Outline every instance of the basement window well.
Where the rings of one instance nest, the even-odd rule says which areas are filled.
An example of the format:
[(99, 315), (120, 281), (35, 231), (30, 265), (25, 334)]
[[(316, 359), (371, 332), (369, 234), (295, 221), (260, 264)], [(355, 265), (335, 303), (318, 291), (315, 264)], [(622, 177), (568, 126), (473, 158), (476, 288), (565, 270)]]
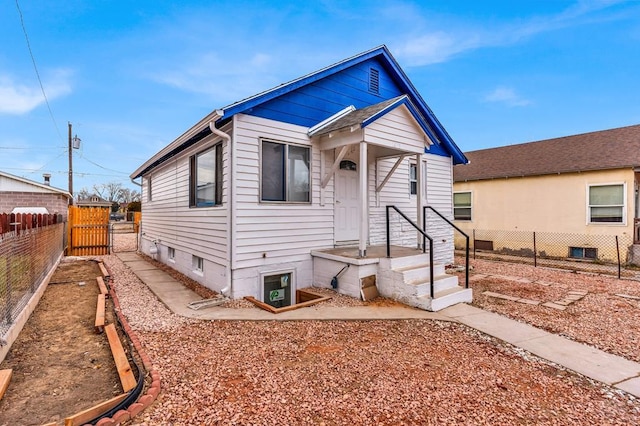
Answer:
[(262, 301), (273, 307), (278, 308), (292, 305), (291, 291), (293, 276), (293, 272), (291, 271), (269, 275), (263, 275), (262, 278), (263, 289), (262, 294)]

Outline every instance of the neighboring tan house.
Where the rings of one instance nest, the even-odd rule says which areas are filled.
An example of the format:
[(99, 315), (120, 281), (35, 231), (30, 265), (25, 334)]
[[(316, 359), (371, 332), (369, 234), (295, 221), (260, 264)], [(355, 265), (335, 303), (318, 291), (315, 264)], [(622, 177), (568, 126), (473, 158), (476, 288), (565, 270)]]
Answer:
[[(620, 236), (620, 242), (627, 242), (620, 248), (624, 262), (630, 244), (638, 239), (638, 186), (640, 167), (640, 125), (625, 127), (496, 148), (466, 152), (470, 164), (454, 167), (454, 208), (456, 224), (470, 234), (475, 230), (535, 231), (553, 233), (576, 234), (576, 241), (584, 241), (546, 250), (546, 254), (576, 258), (600, 258), (595, 240), (604, 235)], [(482, 244), (501, 244), (489, 241)]]
[[(422, 225), (422, 207), (428, 203), (452, 219), (452, 165), (467, 161), (384, 45), (210, 113), (137, 169), (130, 177), (142, 179), (142, 199), (141, 250), (210, 288), (233, 298), (251, 296), (277, 307), (295, 303), (296, 289), (313, 285), (327, 287), (333, 282), (341, 293), (360, 298), (362, 285), (375, 283), (382, 294), (428, 310), (471, 299), (471, 290), (458, 287), (457, 277), (444, 274), (444, 266), (453, 262), (453, 229), (443, 221), (429, 217), (427, 231), (435, 239), (433, 275), (427, 266), (429, 255), (418, 255), (400, 260), (385, 258), (386, 205), (393, 204), (413, 220)], [(415, 247), (421, 241), (416, 230), (392, 211), (391, 244)], [(435, 293), (433, 299), (423, 284), (434, 277)]]
[(73, 198), (67, 191), (50, 186), (48, 180), (49, 174), (45, 178), (45, 183), (41, 183), (0, 171), (0, 213), (9, 213), (13, 212), (28, 213), (43, 213), (43, 208), (50, 214), (61, 214), (66, 220), (69, 201)]

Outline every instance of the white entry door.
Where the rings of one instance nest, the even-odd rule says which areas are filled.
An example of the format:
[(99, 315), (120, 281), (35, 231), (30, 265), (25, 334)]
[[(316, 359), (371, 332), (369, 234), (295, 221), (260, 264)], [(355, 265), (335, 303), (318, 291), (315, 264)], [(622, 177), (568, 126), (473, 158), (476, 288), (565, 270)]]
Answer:
[(359, 239), (358, 189), (358, 174), (357, 170), (338, 169), (335, 174), (335, 242), (353, 242)]

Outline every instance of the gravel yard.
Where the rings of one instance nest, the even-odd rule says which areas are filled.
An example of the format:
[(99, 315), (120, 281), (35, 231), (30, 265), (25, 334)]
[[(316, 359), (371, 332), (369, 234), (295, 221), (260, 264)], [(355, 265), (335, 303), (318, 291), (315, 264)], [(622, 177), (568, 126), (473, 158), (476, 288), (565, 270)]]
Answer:
[[(122, 309), (161, 375), (162, 393), (154, 405), (134, 420), (137, 425), (247, 424), (260, 425), (308, 424), (329, 425), (472, 424), (636, 424), (640, 414), (640, 400), (556, 367), (513, 347), (458, 324), (423, 320), (350, 322), (333, 321), (261, 322), (195, 321), (175, 316), (113, 255), (102, 257), (111, 272)], [(550, 286), (518, 283), (500, 278), (495, 286), (482, 279), (473, 283), (477, 305), (542, 326), (569, 323), (561, 332), (568, 335), (570, 330), (597, 330), (597, 324), (586, 324), (592, 317), (581, 317), (577, 311), (592, 304), (603, 311), (615, 306), (626, 321), (625, 328), (635, 317), (629, 315), (636, 308), (624, 301), (619, 305), (613, 293), (637, 294), (628, 282), (552, 271), (507, 269), (509, 265), (474, 262), (475, 272), (532, 278), (555, 283)], [(540, 313), (528, 313), (531, 307), (514, 302), (478, 296), (485, 288), (495, 292), (523, 291), (520, 297), (550, 299), (562, 296), (563, 286), (589, 289), (589, 294), (562, 312), (536, 306)], [(622, 342), (630, 335), (625, 329), (607, 332), (621, 336), (610, 341), (620, 354), (633, 346)], [(611, 303), (604, 307), (591, 300), (601, 294)], [(525, 290), (542, 286), (542, 293)]]
[[(484, 260), (470, 260), (473, 267), (470, 283), (474, 291), (473, 304), (484, 309), (501, 314), (563, 336), (640, 363), (640, 300), (616, 296), (619, 294), (640, 297), (640, 282), (632, 280), (621, 280), (608, 276), (567, 272), (546, 268), (537, 268), (528, 265)], [(487, 296), (482, 293), (487, 291), (545, 302), (562, 300), (570, 291), (588, 291), (585, 297), (567, 306), (565, 310), (559, 310), (540, 305), (533, 305)], [(474, 279), (474, 275), (489, 274), (486, 278)], [(524, 278), (530, 282), (516, 281), (510, 277)]]

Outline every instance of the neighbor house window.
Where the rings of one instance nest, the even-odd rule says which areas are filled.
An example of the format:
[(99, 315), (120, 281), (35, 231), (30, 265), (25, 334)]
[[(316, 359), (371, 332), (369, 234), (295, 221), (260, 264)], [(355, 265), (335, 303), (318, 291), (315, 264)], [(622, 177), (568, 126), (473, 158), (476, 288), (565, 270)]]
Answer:
[(624, 223), (625, 205), (624, 206), (625, 192), (624, 184), (614, 184), (612, 185), (591, 185), (588, 189), (588, 197), (589, 223)]
[(262, 141), (261, 160), (261, 201), (289, 202), (310, 202), (310, 148), (301, 146), (269, 141)]
[(574, 258), (597, 259), (597, 248), (579, 247), (569, 247), (569, 257)]
[(454, 220), (466, 220), (470, 221), (472, 217), (472, 208), (471, 201), (472, 199), (471, 192), (458, 192), (453, 194), (454, 208)]
[(417, 193), (417, 168), (416, 164), (412, 163), (409, 166), (409, 181), (410, 195), (416, 195)]
[(147, 178), (147, 201), (152, 201), (152, 179), (150, 174)]
[(192, 268), (195, 272), (199, 272), (202, 273), (204, 268), (204, 259), (198, 256), (193, 255), (192, 258)]
[(190, 157), (190, 179), (189, 202), (189, 207), (208, 207), (222, 204), (222, 144), (218, 144), (213, 147)]

